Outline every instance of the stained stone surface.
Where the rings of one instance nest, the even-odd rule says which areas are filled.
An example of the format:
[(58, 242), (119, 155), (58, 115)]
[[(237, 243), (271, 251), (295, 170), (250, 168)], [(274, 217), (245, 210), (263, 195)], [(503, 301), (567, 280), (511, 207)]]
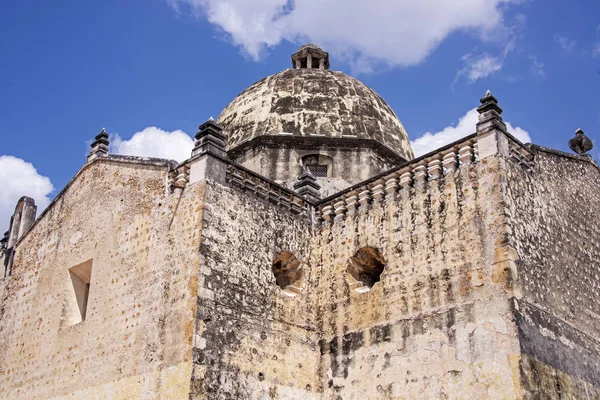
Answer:
[(569, 157), (559, 152), (537, 150), (535, 167), (529, 173), (509, 164), (507, 170), (507, 212), (510, 216), (512, 237), (518, 260), (515, 286), (519, 288), (515, 302), (515, 315), (520, 334), (520, 343), (523, 356), (521, 366), (527, 398), (567, 398), (600, 398), (600, 243), (600, 170), (593, 163), (577, 157)]
[(258, 81), (243, 92), (226, 107), (218, 118), (218, 123), (223, 126), (228, 139), (228, 149), (232, 149), (256, 137), (270, 135), (321, 136), (336, 138), (362, 138), (373, 139), (386, 146), (406, 159), (413, 159), (413, 154), (407, 134), (401, 122), (387, 103), (374, 91), (359, 81), (339, 71), (312, 69), (288, 69)]
[[(600, 169), (583, 157), (536, 150), (530, 165), (518, 163), (505, 152), (480, 158), (430, 179), (402, 188), (379, 201), (363, 202), (358, 210), (318, 224), (251, 186), (205, 179), (169, 191), (165, 186), (171, 173), (168, 161), (98, 158), (87, 164), (17, 244), (13, 274), (0, 282), (0, 399), (160, 399), (211, 400), (230, 399), (341, 400), (386, 399), (600, 399), (599, 249)], [(67, 298), (73, 293), (68, 269), (92, 259), (92, 279), (86, 320), (69, 326)], [(273, 263), (281, 253), (291, 260), (293, 292), (278, 285)], [(350, 260), (378, 273), (369, 288), (356, 286)]]
[[(296, 68), (264, 79), (239, 96), (220, 116), (231, 146), (226, 157), (217, 128), (201, 130), (192, 158), (179, 165), (166, 160), (111, 155), (94, 144), (89, 160), (34, 223), (14, 223), (0, 247), (0, 262), (8, 256), (15, 262), (6, 277), (0, 276), (0, 399), (326, 400), (477, 399), (600, 399), (600, 169), (590, 158), (518, 143), (507, 134), (495, 99), (489, 94), (483, 99), (477, 133), (424, 158), (403, 163), (413, 155), (404, 128), (382, 99), (360, 82), (339, 72)], [(323, 202), (311, 204), (272, 181), (292, 188), (311, 159), (327, 167), (327, 175), (316, 179)], [(75, 323), (71, 317), (81, 311), (71, 270), (83, 264), (91, 266), (86, 313)], [(234, 154), (239, 165), (225, 158)], [(338, 193), (355, 182), (357, 187)]]

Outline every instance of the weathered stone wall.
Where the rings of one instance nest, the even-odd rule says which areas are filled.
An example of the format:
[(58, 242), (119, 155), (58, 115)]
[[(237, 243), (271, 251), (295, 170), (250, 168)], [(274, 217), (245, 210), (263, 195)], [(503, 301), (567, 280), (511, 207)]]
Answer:
[(527, 398), (600, 398), (600, 172), (596, 166), (589, 162), (543, 150), (537, 150), (533, 169), (528, 172), (510, 164), (507, 169), (507, 211), (510, 217), (513, 244), (517, 254), (518, 288), (515, 310), (523, 355), (522, 369)]
[[(192, 344), (195, 316), (204, 185), (197, 185), (181, 197), (176, 193), (166, 198), (165, 188), (167, 165), (149, 165), (97, 160), (83, 169), (17, 246), (12, 276), (0, 282), (0, 397), (7, 399), (188, 399), (192, 366)], [(68, 269), (89, 260), (93, 262), (86, 320), (72, 326), (68, 324), (68, 298), (74, 294)]]
[[(401, 190), (395, 199), (371, 205), (370, 209), (323, 226), (313, 242), (312, 268), (318, 272), (317, 286), (314, 290), (318, 329), (324, 333), (319, 347), (322, 355), (319, 371), (324, 398), (339, 399), (415, 399), (516, 398), (519, 391), (519, 343), (507, 293), (511, 288), (510, 275), (498, 261), (505, 245), (506, 229), (502, 190), (503, 183), (498, 172), (503, 162), (500, 158), (490, 157), (419, 186)], [(350, 257), (366, 245), (378, 249), (386, 264), (381, 280), (370, 291), (361, 293), (350, 286), (352, 280), (346, 270)]]
[[(600, 184), (598, 168), (585, 160), (538, 150), (530, 172), (501, 155), (463, 163), (433, 179), (391, 192), (375, 202), (313, 226), (309, 219), (253, 195), (249, 186), (200, 181), (167, 194), (167, 164), (98, 159), (84, 168), (17, 246), (12, 276), (0, 282), (0, 393), (2, 398), (225, 399), (445, 399), (600, 398), (599, 368), (600, 295), (598, 221)], [(68, 269), (92, 259), (92, 277), (87, 319), (69, 327), (68, 300), (73, 287)], [(350, 258), (379, 255), (385, 266), (379, 280), (368, 291), (348, 269)], [(291, 290), (281, 290), (272, 271), (273, 259), (287, 251), (297, 258), (304, 274)]]
[(281, 145), (277, 148), (267, 147), (259, 147), (247, 150), (236, 162), (253, 171), (271, 180), (276, 181), (291, 189), (299, 176), (303, 173), (302, 158), (308, 155), (313, 155), (317, 154), (329, 157), (333, 160), (331, 178), (318, 178), (317, 180), (321, 188), (320, 192), (323, 198), (330, 196), (348, 187), (368, 179), (383, 172), (392, 167), (383, 158), (371, 149), (367, 148), (342, 149), (325, 146), (308, 150)]
[[(212, 183), (207, 188), (201, 245), (201, 262), (191, 398), (196, 399), (318, 399), (318, 338), (314, 323), (314, 308), (309, 301), (317, 271), (309, 268), (310, 252), (310, 221), (234, 188)], [(303, 282), (296, 284), (303, 289), (294, 297), (287, 296), (276, 284), (272, 269), (273, 260), (280, 252), (291, 252), (300, 260), (304, 273)]]

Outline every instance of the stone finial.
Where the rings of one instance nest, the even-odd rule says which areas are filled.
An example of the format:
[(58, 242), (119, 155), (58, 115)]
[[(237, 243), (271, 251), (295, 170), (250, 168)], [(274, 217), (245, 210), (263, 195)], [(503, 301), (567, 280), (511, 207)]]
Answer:
[(96, 136), (94, 141), (91, 145), (90, 155), (89, 153), (88, 158), (88, 162), (98, 157), (108, 155), (109, 149), (109, 136), (104, 127), (101, 132)]
[(488, 90), (483, 98), (480, 99), (481, 104), (477, 109), (479, 116), (479, 121), (477, 124), (477, 133), (479, 134), (487, 132), (494, 129), (498, 129), (504, 132), (507, 132), (507, 128), (503, 121), (502, 114), (503, 111), (498, 104), (497, 98)]
[(297, 181), (293, 186), (295, 191), (301, 196), (310, 201), (317, 201), (320, 199), (320, 195), (319, 191), (321, 187), (317, 182), (316, 179), (308, 169), (299, 176)]
[(211, 119), (199, 126), (199, 131), (195, 136), (195, 146), (192, 152), (192, 156), (209, 152), (218, 156), (226, 157), (226, 143), (225, 145), (226, 138), (222, 131), (222, 127), (219, 125), (211, 118)]
[(583, 130), (578, 129), (574, 138), (570, 139), (568, 143), (569, 147), (577, 154), (582, 155), (586, 153), (591, 150), (592, 150), (593, 146), (593, 142), (584, 134)]

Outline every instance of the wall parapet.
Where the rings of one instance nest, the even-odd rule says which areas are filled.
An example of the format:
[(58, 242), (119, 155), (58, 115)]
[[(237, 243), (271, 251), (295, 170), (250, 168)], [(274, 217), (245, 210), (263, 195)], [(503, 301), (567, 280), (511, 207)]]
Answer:
[[(331, 223), (370, 205), (380, 202), (393, 199), (401, 191), (420, 186), (428, 182), (438, 179), (459, 169), (480, 161), (479, 146), (480, 135), (473, 134), (430, 153), (422, 156), (375, 177), (322, 200), (317, 206), (316, 213), (316, 223)], [(533, 158), (533, 153), (510, 134), (501, 133), (508, 143), (508, 160), (524, 167), (529, 171)]]
[[(205, 178), (214, 179), (226, 185), (233, 187), (297, 214), (311, 217), (314, 210), (316, 223), (331, 222), (368, 205), (395, 197), (397, 193), (407, 188), (415, 187), (449, 174), (458, 169), (480, 161), (491, 155), (503, 155), (508, 160), (530, 171), (533, 159), (533, 152), (511, 135), (503, 131), (488, 131), (484, 133), (475, 133), (432, 152), (400, 165), (377, 176), (346, 189), (315, 204), (297, 193), (260, 175), (232, 161), (226, 157), (209, 150), (186, 161), (170, 170), (168, 177), (168, 186), (173, 190), (183, 190), (189, 184)], [(201, 165), (199, 161), (208, 158), (222, 166), (209, 173), (204, 165), (200, 168), (201, 172), (192, 178), (194, 165)]]
[[(225, 166), (224, 170), (225, 174), (223, 182), (224, 184), (235, 188), (264, 200), (271, 204), (278, 206), (295, 214), (302, 215), (307, 217), (311, 216), (315, 205), (311, 202), (295, 192), (252, 171), (226, 158), (209, 151), (200, 156), (194, 157), (171, 169), (168, 175), (168, 186), (173, 190), (183, 190), (190, 182), (196, 181), (190, 177), (194, 162), (203, 157), (210, 157)], [(206, 177), (221, 181), (219, 177), (208, 174)], [(219, 174), (222, 170), (217, 170)]]
[(508, 139), (509, 149), (509, 160), (522, 167), (529, 171), (532, 168), (534, 155), (532, 151), (527, 147), (521, 143), (515, 138), (511, 134), (506, 134)]
[(314, 205), (296, 193), (245, 168), (228, 161), (226, 172), (226, 183), (243, 191), (265, 200), (272, 204), (277, 205), (296, 214), (301, 214), (307, 216), (311, 215), (311, 210)]

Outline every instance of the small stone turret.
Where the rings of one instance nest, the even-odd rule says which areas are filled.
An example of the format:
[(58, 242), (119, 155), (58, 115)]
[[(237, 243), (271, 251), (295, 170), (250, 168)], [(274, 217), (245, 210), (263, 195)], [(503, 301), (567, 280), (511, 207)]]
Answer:
[(309, 201), (317, 202), (320, 198), (320, 194), (319, 191), (321, 187), (316, 181), (316, 178), (311, 174), (310, 170), (306, 169), (306, 171), (299, 176), (297, 182), (293, 185), (295, 192)]
[(569, 140), (568, 144), (571, 149), (572, 150), (579, 155), (583, 155), (593, 149), (593, 143), (584, 133), (582, 129), (577, 129), (575, 137)]
[(90, 155), (89, 153), (87, 160), (89, 162), (95, 159), (95, 158), (108, 155), (109, 149), (109, 136), (104, 127), (101, 132), (96, 136), (94, 141), (91, 145)]

